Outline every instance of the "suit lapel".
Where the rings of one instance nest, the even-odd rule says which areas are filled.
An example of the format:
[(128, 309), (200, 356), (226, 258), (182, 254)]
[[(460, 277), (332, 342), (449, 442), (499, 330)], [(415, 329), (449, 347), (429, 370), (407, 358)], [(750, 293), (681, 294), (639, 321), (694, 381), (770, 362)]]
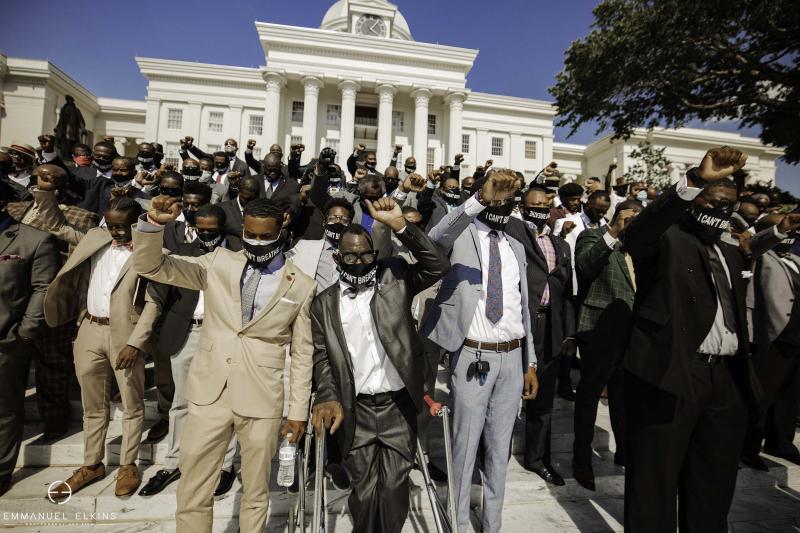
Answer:
[(10, 224), (0, 235), (0, 253), (3, 253), (11, 244), (15, 239), (18, 233), (19, 224)]
[(242, 252), (231, 255), (232, 254), (225, 254), (231, 257), (231, 265), (229, 271), (229, 293), (231, 296), (232, 303), (236, 316), (241, 317), (242, 313), (241, 306), (241, 281), (247, 261)]
[(127, 274), (131, 267), (133, 259), (133, 255), (131, 254), (121, 268), (113, 287), (112, 292), (116, 290), (117, 287), (121, 281)]
[(87, 233), (72, 253), (59, 274), (60, 275), (74, 269), (88, 260), (96, 253), (111, 243), (111, 237), (106, 229), (95, 228)]
[(336, 290), (333, 290), (330, 298), (329, 299), (329, 315), (334, 328), (335, 334), (341, 350), (346, 355), (345, 359), (352, 376), (354, 373), (354, 369), (351, 355), (347, 346), (346, 339), (342, 326), (342, 322), (340, 312), (340, 291), (337, 283)]
[(634, 289), (634, 285), (628, 265), (623, 252), (616, 250), (611, 253), (611, 255), (617, 263), (619, 268), (623, 273), (626, 280), (632, 289)]
[(475, 247), (476, 255), (478, 259), (478, 263), (482, 270), (483, 267), (482, 262), (482, 257), (480, 244), (479, 239), (480, 238), (477, 230), (474, 224), (470, 223), (468, 227)]

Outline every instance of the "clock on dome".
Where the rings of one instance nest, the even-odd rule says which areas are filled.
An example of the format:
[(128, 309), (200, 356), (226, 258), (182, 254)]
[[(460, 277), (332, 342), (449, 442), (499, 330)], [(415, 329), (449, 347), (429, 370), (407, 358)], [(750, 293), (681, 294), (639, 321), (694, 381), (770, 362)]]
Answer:
[(355, 33), (362, 35), (376, 37), (387, 37), (387, 25), (383, 19), (375, 15), (365, 14), (358, 18), (355, 25)]

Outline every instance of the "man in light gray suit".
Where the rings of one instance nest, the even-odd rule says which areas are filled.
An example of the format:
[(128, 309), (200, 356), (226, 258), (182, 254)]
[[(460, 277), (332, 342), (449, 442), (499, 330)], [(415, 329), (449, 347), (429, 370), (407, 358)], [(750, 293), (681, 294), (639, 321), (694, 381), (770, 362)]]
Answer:
[(759, 454), (764, 439), (764, 452), (800, 464), (800, 453), (793, 443), (800, 391), (800, 258), (792, 252), (800, 222), (800, 214), (781, 215), (773, 214), (761, 218), (756, 224), (757, 235), (773, 233), (784, 239), (779, 244), (756, 260), (752, 269), (754, 275), (748, 293), (748, 307), (750, 311), (754, 347), (753, 363), (763, 390), (762, 406), (767, 410), (751, 414), (743, 448), (741, 462), (752, 468), (765, 471), (769, 469)]
[(521, 397), (532, 400), (537, 394), (536, 359), (530, 325), (525, 253), (522, 243), (505, 235), (504, 228), (512, 211), (517, 178), (513, 171), (500, 169), (476, 185), (479, 192), (444, 217), (430, 232), (429, 236), (449, 254), (452, 267), (443, 279), (440, 289), (420, 332), (452, 355), (450, 384), (454, 407), (453, 440), (454, 486), (457, 504), (457, 531), (466, 532), (469, 524), (470, 487), (479, 441), (484, 438), (483, 531), (489, 533), (501, 531), (501, 514), (512, 433)]

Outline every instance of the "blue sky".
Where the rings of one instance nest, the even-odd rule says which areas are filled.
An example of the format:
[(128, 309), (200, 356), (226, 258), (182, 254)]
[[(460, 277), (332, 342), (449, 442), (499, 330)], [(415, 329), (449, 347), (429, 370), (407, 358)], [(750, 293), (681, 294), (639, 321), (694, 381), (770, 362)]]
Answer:
[[(134, 56), (142, 56), (252, 67), (263, 65), (264, 59), (253, 24), (255, 20), (317, 28), (332, 0), (291, 0), (163, 1), (141, 0), (137, 2), (73, 0), (69, 2), (34, 0), (3, 0), (3, 30), (0, 34), (0, 51), (7, 55), (50, 60), (98, 96), (141, 99), (146, 95), (146, 83), (135, 64)], [(480, 49), (480, 53), (468, 78), (468, 85), (472, 90), (551, 100), (547, 92), (562, 65), (564, 52), (572, 42), (587, 34), (593, 18), (591, 9), (598, 2), (589, 0), (508, 0), (489, 2), (482, 0), (395, 0), (407, 20), (415, 40)], [(800, 167), (779, 163), (778, 184), (800, 195)], [(573, 137), (566, 139), (566, 131), (556, 129), (556, 140), (586, 144), (596, 138), (592, 128), (584, 128)], [(730, 131), (735, 130), (735, 124), (720, 124), (713, 127)]]

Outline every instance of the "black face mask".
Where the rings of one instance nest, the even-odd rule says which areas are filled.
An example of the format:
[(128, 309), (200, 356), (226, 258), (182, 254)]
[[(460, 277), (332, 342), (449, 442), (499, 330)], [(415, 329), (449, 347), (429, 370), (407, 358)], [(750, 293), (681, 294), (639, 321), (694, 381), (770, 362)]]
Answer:
[(183, 176), (188, 177), (197, 177), (201, 176), (201, 171), (199, 167), (183, 167), (182, 172)]
[(369, 170), (371, 172), (375, 172), (376, 168), (376, 163), (373, 163), (365, 162), (365, 168)]
[(783, 256), (792, 253), (796, 240), (796, 234), (790, 234), (787, 238), (782, 240), (779, 244), (774, 247), (776, 253)]
[(338, 245), (341, 238), (342, 233), (347, 227), (347, 225), (340, 223), (331, 223), (329, 224), (325, 224), (324, 229), (325, 237), (332, 242)]
[(390, 194), (399, 187), (399, 180), (384, 180), (385, 184), (386, 192), (388, 194)]
[(416, 171), (416, 167), (414, 166), (407, 166), (405, 167), (405, 171), (407, 174), (411, 174), (414, 173)]
[(550, 214), (550, 209), (547, 207), (535, 207), (531, 208), (522, 208), (520, 211), (524, 220), (533, 224), (536, 226), (538, 232), (541, 233), (549, 218)]
[(723, 232), (729, 228), (730, 224), (730, 219), (733, 213), (733, 205), (726, 208), (699, 208), (692, 206), (689, 212), (691, 230), (698, 239), (705, 244), (712, 244), (718, 242)]
[(112, 174), (111, 178), (113, 182), (114, 182), (116, 186), (125, 186), (129, 184), (133, 179), (133, 175), (116, 175)]
[(442, 198), (448, 205), (455, 206), (460, 203), (461, 197), (460, 190), (457, 188), (453, 189), (443, 189), (441, 193)]
[(215, 170), (218, 172), (222, 173), (226, 172), (229, 168), (227, 164), (221, 163), (223, 164), (215, 163)]
[(243, 252), (249, 263), (256, 268), (262, 268), (266, 266), (278, 255), (283, 252), (288, 239), (288, 231), (282, 230), (278, 238), (274, 241), (268, 244), (256, 245), (243, 240), (242, 244), (243, 248)]
[(180, 197), (183, 191), (179, 188), (161, 188), (160, 186), (159, 190), (160, 194), (175, 198)]
[(224, 236), (221, 231), (208, 231), (210, 232), (197, 233), (197, 240), (203, 248), (204, 248), (209, 252), (213, 251), (216, 247), (220, 245), (224, 238)]
[(152, 154), (138, 153), (137, 159), (143, 166), (150, 167), (154, 165), (154, 157)]
[(514, 208), (514, 202), (508, 202), (502, 205), (486, 207), (477, 218), (493, 230), (500, 231), (504, 231), (506, 225)]
[(94, 157), (93, 161), (93, 165), (98, 169), (103, 172), (110, 170), (112, 165), (112, 158), (105, 159), (107, 158), (102, 158)]
[(190, 226), (194, 226), (196, 221), (196, 215), (197, 211), (194, 210), (184, 209), (182, 211), (187, 224)]
[(363, 288), (373, 284), (376, 276), (377, 268), (377, 261), (364, 264), (356, 264), (350, 265), (342, 263), (338, 264), (341, 279), (356, 288)]

